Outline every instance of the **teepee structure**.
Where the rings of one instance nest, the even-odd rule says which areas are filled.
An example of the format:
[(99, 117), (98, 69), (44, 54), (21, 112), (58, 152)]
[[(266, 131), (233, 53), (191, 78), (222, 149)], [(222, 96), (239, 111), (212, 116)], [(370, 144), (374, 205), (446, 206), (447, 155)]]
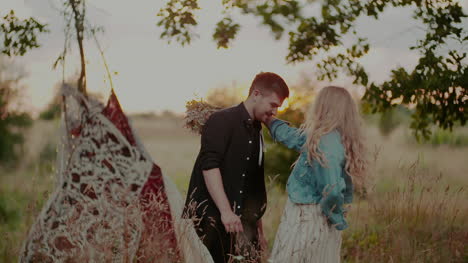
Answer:
[(84, 96), (76, 89), (64, 85), (62, 89), (64, 108), (62, 116), (61, 139), (56, 167), (56, 187), (31, 228), (20, 255), (20, 262), (193, 262), (208, 263), (212, 261), (208, 251), (203, 245), (196, 234), (191, 220), (181, 218), (183, 203), (182, 197), (170, 179), (162, 174), (160, 167), (154, 163), (133, 130), (119, 103), (116, 94), (112, 92), (106, 105)]

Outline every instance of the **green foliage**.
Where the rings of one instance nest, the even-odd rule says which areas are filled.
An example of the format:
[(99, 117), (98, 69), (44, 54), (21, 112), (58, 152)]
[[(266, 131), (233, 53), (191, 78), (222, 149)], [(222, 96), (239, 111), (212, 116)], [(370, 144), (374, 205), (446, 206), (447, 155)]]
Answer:
[(60, 104), (50, 104), (44, 111), (40, 113), (39, 118), (45, 120), (51, 120), (59, 118), (61, 114), (61, 108)]
[[(46, 120), (53, 120), (59, 118), (61, 114), (62, 108), (62, 96), (60, 90), (60, 89), (63, 84), (64, 83), (57, 83), (54, 88), (54, 95), (53, 97), (44, 110), (40, 113), (39, 118), (39, 119)], [(77, 83), (76, 81), (78, 77), (77, 76), (73, 76), (69, 78), (69, 79), (65, 81), (65, 84), (74, 87), (72, 88), (77, 88)]]
[(397, 128), (402, 124), (410, 121), (411, 112), (403, 106), (399, 105), (399, 106), (394, 107), (383, 112), (377, 115), (379, 119), (377, 124), (380, 132), (383, 136), (388, 136)]
[(214, 35), (213, 33), (213, 38), (217, 43), (218, 48), (228, 48), (229, 45), (231, 40), (234, 39), (240, 27), (240, 25), (233, 22), (232, 18), (228, 17), (224, 18), (224, 19), (217, 23), (217, 25)]
[[(81, 70), (78, 80), (78, 88), (83, 94), (87, 95), (86, 82), (86, 67), (84, 41), (86, 37), (93, 36), (103, 57), (102, 50), (97, 42), (96, 34), (103, 31), (102, 27), (91, 25), (86, 18), (86, 0), (66, 0), (61, 2), (62, 8), (59, 13), (64, 17), (65, 27), (65, 41), (63, 50), (53, 64), (54, 70), (60, 62), (65, 68), (65, 59), (68, 52), (71, 47), (69, 39), (75, 34), (80, 54)], [(8, 56), (17, 55), (23, 56), (28, 50), (40, 47), (36, 37), (41, 33), (50, 32), (47, 28), (47, 24), (42, 24), (33, 18), (21, 20), (14, 15), (14, 10), (11, 10), (9, 14), (0, 21), (0, 32), (3, 36), (4, 40), (3, 46), (0, 51)], [(107, 69), (107, 63), (105, 63)]]
[(380, 132), (383, 136), (387, 136), (391, 133), (397, 128), (400, 123), (396, 120), (394, 111), (392, 110), (388, 110), (384, 112), (381, 115), (379, 122), (379, 128)]
[(430, 141), (429, 139), (430, 143), (434, 146), (443, 145), (458, 146), (456, 147), (468, 146), (468, 135), (466, 134), (459, 134), (438, 129), (432, 134)]
[(40, 46), (37, 40), (37, 34), (42, 33), (49, 32), (46, 24), (42, 24), (33, 18), (32, 17), (27, 19), (21, 20), (15, 16), (14, 10), (11, 10), (9, 14), (8, 14), (0, 20), (0, 32), (3, 37), (3, 45), (0, 50), (4, 54), (8, 56), (15, 55), (24, 55), (28, 50), (40, 47)]
[(38, 158), (33, 162), (29, 162), (27, 168), (27, 169), (32, 170), (38, 175), (40, 179), (44, 179), (44, 177), (53, 175), (55, 173), (55, 169), (58, 151), (57, 153), (57, 142), (56, 138), (52, 138), (52, 140), (48, 140), (39, 150), (38, 148), (39, 155), (35, 158)]
[(25, 76), (21, 74), (20, 69), (15, 68), (13, 63), (4, 62), (3, 57), (0, 57), (0, 166), (2, 165), (13, 164), (17, 157), (18, 151), (24, 140), (22, 132), (23, 129), (31, 125), (32, 121), (31, 117), (26, 113), (18, 109), (14, 104), (18, 102), (20, 81)]
[(468, 132), (466, 129), (459, 127), (454, 128), (452, 131), (445, 130), (435, 127), (433, 127), (430, 138), (426, 140), (420, 141), (416, 141), (412, 138), (408, 136), (407, 140), (411, 143), (424, 143), (422, 144), (430, 145), (435, 147), (444, 145), (451, 147), (468, 147)]
[(468, 146), (468, 133), (462, 134), (464, 133), (460, 133), (450, 132), (445, 130), (437, 129), (432, 135), (430, 140), (429, 140), (432, 145), (434, 146), (443, 145), (447, 145), (459, 147), (464, 147)]
[(231, 107), (242, 102), (244, 98), (243, 93), (243, 88), (234, 84), (231, 86), (222, 86), (217, 88), (211, 89), (208, 93), (206, 98), (206, 102), (212, 105), (223, 108)]
[(411, 127), (417, 139), (427, 139), (431, 136), (430, 128), (434, 123), (443, 129), (452, 129), (455, 123), (459, 122), (462, 126), (466, 124), (468, 107), (468, 93), (466, 89), (468, 86), (468, 72), (463, 61), (467, 54), (460, 56), (455, 52), (450, 54), (450, 58), (445, 58), (441, 56), (436, 56), (433, 52), (428, 52), (425, 57), (420, 58), (419, 65), (409, 74), (403, 67), (393, 71), (393, 80), (388, 81), (379, 86), (372, 84), (365, 94), (364, 99), (367, 103), (368, 109), (373, 112), (382, 111), (400, 103), (397, 100), (402, 99), (402, 105), (416, 105), (415, 109), (412, 115)]
[(0, 225), (13, 225), (19, 221), (20, 217), (19, 211), (18, 211), (12, 207), (11, 202), (8, 202), (7, 198), (0, 191)]
[(271, 141), (271, 137), (265, 135), (266, 141), (268, 141), (267, 146), (267, 152), (265, 156), (265, 174), (269, 176), (273, 176), (275, 179), (275, 183), (279, 184), (283, 190), (285, 187), (289, 176), (291, 172), (291, 166), (295, 161), (298, 158), (299, 154), (294, 151), (281, 146)]
[[(299, 156), (299, 153), (274, 142), (268, 132), (264, 130), (265, 139), (267, 146), (267, 152), (265, 155), (265, 174), (270, 175), (276, 176), (275, 181), (277, 183), (284, 189), (291, 171), (291, 165), (296, 161)], [(299, 127), (303, 123), (304, 119), (304, 114), (302, 111), (295, 109), (291, 107), (286, 110), (278, 115), (278, 118), (286, 120), (291, 123), (291, 125), (295, 127)]]
[(163, 27), (164, 31), (162, 32), (160, 36), (163, 39), (167, 39), (169, 43), (173, 37), (178, 42), (183, 45), (191, 43), (191, 40), (194, 35), (193, 27), (197, 25), (193, 12), (199, 9), (198, 2), (197, 0), (184, 0), (180, 1), (176, 0), (171, 0), (167, 2), (165, 7), (160, 10), (157, 15), (162, 18), (157, 24), (158, 26)]
[[(32, 121), (31, 117), (26, 113), (5, 112), (1, 112), (0, 114), (5, 114), (6, 117), (0, 118), (0, 164), (11, 164), (17, 159), (18, 155), (18, 146), (22, 145), (24, 141), (24, 138), (21, 132), (22, 129), (31, 125)], [(4, 99), (1, 94), (3, 90), (0, 90), (0, 103), (3, 103), (2, 99)]]
[[(334, 80), (342, 72), (354, 78), (353, 84), (366, 86), (364, 110), (369, 113), (384, 112), (396, 105), (402, 105), (408, 108), (413, 107), (411, 127), (417, 139), (430, 137), (430, 127), (433, 123), (443, 129), (452, 129), (455, 122), (465, 126), (467, 118), (467, 97), (468, 75), (466, 57), (463, 47), (468, 41), (468, 35), (461, 22), (467, 17), (458, 1), (450, 0), (445, 1), (431, 0), (426, 1), (414, 0), (391, 0), (387, 1), (373, 0), (360, 1), (352, 0), (337, 1), (333, 0), (321, 1), (321, 15), (307, 17), (303, 13), (314, 1), (275, 0), (268, 1), (222, 0), (226, 13), (233, 9), (239, 9), (243, 15), (250, 15), (260, 18), (262, 24), (268, 27), (278, 40), (287, 32), (289, 36), (289, 52), (285, 59), (290, 63), (316, 60), (319, 53), (335, 51), (344, 46), (346, 51), (330, 55), (316, 62), (319, 79)], [(414, 69), (408, 71), (400, 66), (392, 70), (390, 79), (382, 83), (370, 82), (368, 74), (359, 61), (372, 49), (368, 39), (361, 34), (356, 27), (356, 20), (364, 15), (378, 20), (384, 9), (402, 7), (414, 9), (413, 18), (424, 24), (426, 33), (423, 39), (415, 40), (417, 44), (409, 48), (420, 52), (420, 60)], [(182, 44), (189, 44), (191, 39), (191, 31), (197, 24), (192, 11), (199, 9), (197, 1), (184, 1), (176, 9), (172, 0), (159, 13), (162, 18), (158, 25), (165, 29), (163, 37), (169, 39), (174, 38)], [(230, 19), (224, 18), (216, 27), (214, 38), (219, 47), (227, 48), (236, 35), (241, 26)], [(449, 41), (459, 44), (459, 50), (448, 46)], [(187, 17), (188, 22), (182, 22), (181, 17)], [(355, 39), (355, 42), (343, 41), (346, 39)]]
[(45, 170), (46, 172), (48, 171), (49, 172), (53, 171), (55, 163), (57, 156), (57, 145), (53, 143), (49, 142), (45, 146), (41, 151), (39, 155), (39, 160), (41, 164), (40, 168)]

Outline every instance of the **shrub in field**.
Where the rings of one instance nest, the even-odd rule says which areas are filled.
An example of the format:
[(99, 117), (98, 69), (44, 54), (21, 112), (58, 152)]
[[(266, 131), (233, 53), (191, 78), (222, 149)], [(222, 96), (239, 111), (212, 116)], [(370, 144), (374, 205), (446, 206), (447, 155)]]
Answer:
[(378, 114), (374, 114), (379, 119), (375, 124), (377, 125), (382, 136), (387, 137), (401, 125), (405, 124), (409, 124), (411, 117), (411, 111), (400, 105), (398, 105), (383, 112)]
[(21, 104), (21, 89), (23, 88), (22, 81), (25, 77), (24, 70), (10, 61), (6, 60), (3, 56), (0, 56), (0, 165), (9, 166), (13, 165), (16, 160), (24, 140), (23, 133), (22, 135), (23, 130), (32, 124), (32, 120), (29, 114), (23, 111), (17, 106)]
[(46, 109), (42, 112), (40, 113), (39, 118), (43, 120), (51, 120), (59, 118), (62, 110), (61, 107), (62, 106), (58, 103), (56, 104), (52, 104), (48, 105)]
[(415, 144), (428, 145), (436, 147), (445, 145), (445, 146), (461, 148), (468, 146), (468, 130), (464, 127), (455, 127), (452, 131), (448, 130), (439, 129), (434, 127), (431, 132), (430, 136), (427, 140), (423, 140), (417, 141), (411, 134), (407, 133), (405, 135), (405, 139), (408, 144)]
[(8, 225), (10, 226), (17, 222), (20, 217), (19, 212), (13, 208), (12, 209), (11, 205), (6, 197), (0, 193), (0, 224), (3, 225)]
[(428, 142), (434, 146), (442, 145), (446, 145), (458, 147), (464, 147), (468, 146), (468, 134), (467, 132), (463, 133), (459, 133), (455, 131), (451, 132), (446, 130), (436, 129), (432, 134)]
[[(284, 188), (286, 184), (288, 178), (291, 172), (291, 165), (296, 161), (299, 156), (299, 153), (293, 150), (287, 148), (282, 145), (275, 143), (272, 139), (267, 130), (264, 130), (264, 137), (267, 144), (267, 152), (265, 155), (265, 174), (277, 176), (275, 181), (282, 187)], [(291, 125), (295, 127), (299, 127), (304, 120), (304, 112), (301, 110), (293, 108), (288, 108), (283, 112), (278, 115), (278, 118), (285, 120), (291, 123)]]

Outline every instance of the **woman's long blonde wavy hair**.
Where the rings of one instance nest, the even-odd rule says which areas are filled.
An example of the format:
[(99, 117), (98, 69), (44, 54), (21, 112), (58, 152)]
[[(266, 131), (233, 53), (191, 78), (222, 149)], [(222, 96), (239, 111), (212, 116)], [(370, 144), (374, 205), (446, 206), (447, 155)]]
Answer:
[(326, 165), (327, 161), (318, 148), (320, 137), (336, 129), (341, 134), (341, 141), (344, 147), (346, 160), (345, 169), (348, 175), (350, 175), (357, 190), (362, 191), (365, 187), (365, 175), (367, 164), (365, 149), (361, 127), (361, 119), (356, 104), (347, 90), (341, 87), (329, 86), (322, 89), (319, 93), (313, 106), (309, 110), (306, 115), (306, 120), (301, 127), (302, 132), (306, 135), (307, 139), (305, 146), (308, 151), (308, 159), (311, 164), (314, 158), (322, 165)]

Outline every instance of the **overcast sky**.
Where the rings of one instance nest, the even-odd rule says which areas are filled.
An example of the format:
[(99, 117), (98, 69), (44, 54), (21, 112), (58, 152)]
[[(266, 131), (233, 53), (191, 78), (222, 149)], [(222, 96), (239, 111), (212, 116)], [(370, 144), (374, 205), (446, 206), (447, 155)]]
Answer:
[[(259, 20), (249, 17), (242, 17), (241, 30), (231, 48), (226, 50), (218, 50), (211, 36), (215, 25), (222, 17), (221, 1), (205, 0), (199, 1), (202, 9), (197, 13), (199, 21), (197, 32), (200, 36), (189, 47), (181, 47), (176, 43), (169, 45), (158, 37), (162, 30), (155, 25), (158, 20), (156, 14), (165, 1), (147, 0), (130, 1), (116, 0), (89, 0), (88, 18), (91, 22), (105, 27), (105, 33), (99, 37), (111, 70), (119, 73), (114, 79), (115, 89), (126, 112), (173, 110), (182, 113), (185, 108), (185, 102), (197, 95), (204, 96), (209, 89), (234, 82), (240, 85), (248, 86), (255, 75), (261, 71), (271, 71), (282, 75), (288, 84), (296, 82), (301, 72), (308, 72), (313, 79), (314, 68), (312, 63), (303, 63), (295, 65), (287, 65), (284, 58), (287, 54), (288, 40), (286, 35), (281, 41), (275, 41), (272, 35), (266, 27), (260, 25)], [(2, 0), (0, 16), (13, 8), (20, 17), (32, 16), (48, 24), (51, 32), (40, 37), (41, 48), (32, 51), (15, 60), (24, 66), (29, 73), (25, 83), (28, 88), (25, 92), (29, 108), (35, 112), (41, 109), (51, 100), (54, 85), (62, 80), (61, 70), (52, 70), (52, 65), (63, 48), (64, 39), (62, 18), (59, 12), (59, 0)], [(390, 70), (398, 65), (412, 68), (417, 62), (418, 54), (407, 48), (424, 35), (422, 27), (411, 18), (412, 12), (406, 8), (388, 9), (379, 21), (367, 18), (358, 20), (358, 31), (361, 35), (369, 37), (372, 47), (371, 51), (362, 61), (374, 81), (382, 81), (386, 79)], [(108, 94), (108, 88), (104, 82), (105, 70), (94, 42), (86, 42), (88, 89)], [(78, 54), (74, 53), (67, 58), (67, 76), (77, 72), (79, 67)], [(348, 85), (348, 79), (342, 78), (333, 83), (339, 85)], [(460, 0), (465, 12), (468, 12), (468, 0)], [(319, 11), (312, 7), (309, 12)], [(468, 28), (468, 20), (463, 22)]]

